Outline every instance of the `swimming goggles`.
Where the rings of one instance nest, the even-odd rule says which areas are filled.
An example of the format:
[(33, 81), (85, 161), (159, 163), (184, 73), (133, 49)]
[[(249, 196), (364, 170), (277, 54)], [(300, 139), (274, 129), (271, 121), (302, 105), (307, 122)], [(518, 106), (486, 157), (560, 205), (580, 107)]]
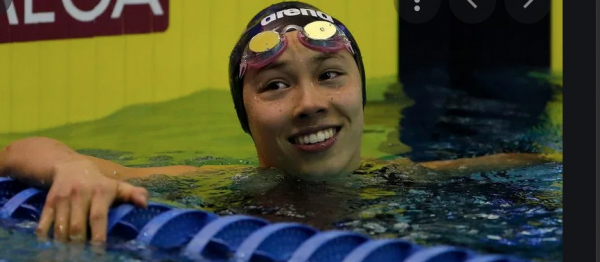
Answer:
[(294, 30), (298, 31), (298, 39), (306, 47), (319, 52), (334, 53), (346, 48), (353, 56), (355, 53), (347, 36), (339, 27), (332, 23), (325, 21), (314, 21), (302, 27), (295, 25), (289, 25), (271, 30), (261, 32), (254, 36), (249, 42), (243, 53), (240, 66), (239, 79), (243, 78), (247, 68), (260, 68), (265, 66), (277, 59), (285, 50), (288, 45), (288, 41), (285, 34), (290, 31)]

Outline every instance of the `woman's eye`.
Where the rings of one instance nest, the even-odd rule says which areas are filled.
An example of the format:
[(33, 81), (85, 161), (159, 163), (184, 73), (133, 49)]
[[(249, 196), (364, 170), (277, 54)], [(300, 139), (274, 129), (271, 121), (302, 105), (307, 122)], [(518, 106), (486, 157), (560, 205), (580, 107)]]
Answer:
[(264, 89), (266, 90), (264, 91), (273, 90), (277, 90), (289, 87), (284, 83), (282, 82), (272, 82), (268, 84), (267, 85)]
[(325, 81), (336, 77), (340, 75), (339, 73), (331, 71), (329, 71), (324, 73), (319, 77), (319, 81)]

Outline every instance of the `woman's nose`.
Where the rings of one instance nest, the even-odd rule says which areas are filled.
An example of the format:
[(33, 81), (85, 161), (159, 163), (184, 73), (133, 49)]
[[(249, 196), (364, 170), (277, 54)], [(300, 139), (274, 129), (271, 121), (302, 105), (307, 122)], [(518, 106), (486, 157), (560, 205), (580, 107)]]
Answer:
[(318, 86), (311, 83), (300, 86), (299, 85), (298, 92), (296, 111), (295, 114), (296, 118), (302, 119), (311, 118), (317, 115), (324, 114), (328, 111), (329, 104), (328, 102), (327, 95), (320, 91)]

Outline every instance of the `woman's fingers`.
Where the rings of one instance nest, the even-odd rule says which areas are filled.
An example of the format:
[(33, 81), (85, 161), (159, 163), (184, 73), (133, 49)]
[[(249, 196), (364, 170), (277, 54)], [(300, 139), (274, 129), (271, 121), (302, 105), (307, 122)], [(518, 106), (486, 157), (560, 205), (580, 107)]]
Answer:
[(132, 197), (132, 202), (136, 205), (143, 208), (147, 207), (148, 203), (148, 193), (146, 189), (145, 188), (135, 187), (133, 191), (132, 192), (133, 196)]
[(55, 240), (63, 242), (69, 241), (82, 242), (88, 240), (88, 224), (91, 229), (90, 241), (98, 243), (105, 242), (107, 237), (108, 211), (114, 201), (131, 202), (140, 207), (146, 207), (148, 203), (148, 193), (146, 189), (134, 186), (128, 183), (118, 181), (103, 177), (86, 181), (71, 180), (66, 179), (56, 180), (48, 195), (36, 232), (39, 237), (48, 237), (49, 229), (53, 227)]
[(42, 212), (36, 231), (36, 235), (40, 238), (47, 238), (51, 227), (53, 226), (56, 215), (56, 205), (58, 201), (57, 192), (61, 191), (58, 185), (53, 185), (49, 191)]
[(102, 186), (98, 186), (93, 189), (90, 210), (89, 214), (91, 230), (91, 242), (105, 242), (107, 237), (108, 211), (114, 199), (115, 192), (110, 192), (110, 190)]
[(88, 217), (90, 209), (91, 193), (92, 188), (83, 188), (73, 187), (71, 199), (70, 204), (71, 204), (70, 209), (69, 237), (71, 241), (80, 242), (86, 241), (87, 237), (87, 233)]
[(147, 207), (148, 201), (148, 191), (144, 188), (134, 186), (126, 182), (119, 182), (118, 183), (117, 200), (125, 202), (132, 202), (136, 205), (142, 207)]
[(107, 237), (108, 211), (114, 200), (126, 202), (132, 202), (139, 206), (147, 207), (147, 191), (143, 188), (132, 186), (131, 184), (106, 178), (102, 183), (93, 189), (91, 204), (89, 215), (92, 234), (91, 238), (92, 242), (105, 242)]
[(36, 229), (36, 235), (40, 238), (47, 238), (49, 230), (53, 223), (55, 216), (55, 211), (53, 203), (47, 202), (46, 203), (42, 211), (42, 213), (39, 221), (38, 226)]
[(57, 195), (56, 202), (56, 206), (54, 226), (54, 239), (65, 243), (68, 239), (69, 235), (70, 220), (71, 204), (70, 205), (71, 200), (69, 196), (68, 190), (66, 193), (62, 192)]

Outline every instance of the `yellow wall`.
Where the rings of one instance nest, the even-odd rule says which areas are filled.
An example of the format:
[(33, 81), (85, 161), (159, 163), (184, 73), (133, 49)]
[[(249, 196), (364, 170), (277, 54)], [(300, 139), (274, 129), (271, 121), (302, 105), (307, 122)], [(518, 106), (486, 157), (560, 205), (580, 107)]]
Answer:
[(551, 3), (551, 29), (552, 27), (551, 36), (551, 65), (553, 73), (562, 75), (563, 67), (563, 0), (553, 0)]
[[(0, 44), (0, 133), (25, 132), (59, 126), (64, 124), (99, 119), (129, 105), (162, 101), (177, 98), (207, 88), (228, 89), (227, 69), (229, 52), (246, 24), (260, 9), (279, 1), (273, 0), (170, 0), (170, 26), (165, 33), (22, 43)], [(330, 0), (306, 0), (342, 21), (351, 29), (363, 51), (368, 77), (397, 75), (397, 15), (392, 1)]]
[[(275, 0), (170, 0), (170, 27), (165, 33), (19, 43), (0, 45), (0, 133), (29, 132), (77, 122), (93, 120), (104, 117), (126, 106), (143, 103), (159, 102), (184, 96), (207, 88), (228, 89), (227, 65), (229, 53), (247, 21), (262, 8), (279, 1)], [(351, 29), (362, 50), (368, 78), (392, 76), (397, 74), (398, 55), (397, 46), (397, 16), (393, 1), (335, 0), (306, 0), (345, 23)], [(553, 31), (560, 34), (553, 34), (553, 68), (562, 71), (562, 0), (554, 0), (553, 5)]]

